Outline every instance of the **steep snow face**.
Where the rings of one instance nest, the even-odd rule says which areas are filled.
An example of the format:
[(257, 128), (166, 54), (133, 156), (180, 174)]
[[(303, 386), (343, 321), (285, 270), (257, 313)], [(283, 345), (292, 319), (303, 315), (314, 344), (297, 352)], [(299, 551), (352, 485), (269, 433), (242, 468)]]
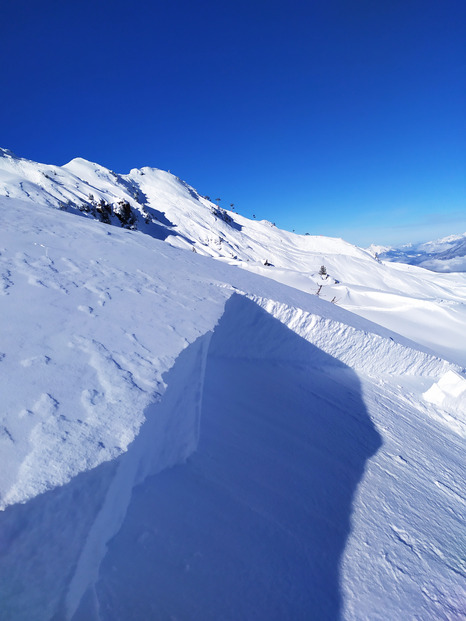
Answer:
[(381, 336), (361, 330), (334, 320), (312, 314), (269, 299), (253, 298), (257, 304), (305, 339), (349, 366), (370, 376), (380, 377), (386, 375), (411, 375), (431, 377), (450, 371), (455, 366), (443, 360), (413, 348), (411, 343), (398, 338), (396, 343), (393, 337)]
[(0, 263), (3, 289), (1, 358), (4, 401), (2, 435), (7, 465), (0, 477), (1, 506), (23, 501), (41, 492), (69, 481), (73, 475), (119, 456), (137, 436), (148, 404), (158, 400), (165, 390), (164, 375), (187, 344), (212, 330), (222, 314), (225, 302), (234, 292), (242, 291), (306, 339), (355, 368), (378, 373), (413, 370), (417, 373), (437, 378), (447, 364), (420, 350), (419, 346), (324, 301), (247, 272), (173, 248), (140, 233), (105, 227), (69, 214), (52, 211), (38, 205), (8, 201), (1, 204)]
[[(338, 566), (349, 531), (352, 499), (367, 460), (380, 446), (380, 439), (362, 403), (358, 379), (346, 366), (307, 342), (244, 296), (234, 295), (226, 304), (225, 311), (212, 336), (207, 359), (199, 449), (187, 464), (145, 481), (134, 493), (121, 533), (110, 543), (108, 554), (102, 566), (95, 595), (103, 619), (111, 619), (117, 607), (122, 617), (151, 618), (150, 604), (144, 596), (146, 586), (143, 574), (160, 576), (152, 585), (153, 601), (166, 617), (211, 619), (336, 618), (341, 606)], [(139, 536), (142, 521), (144, 543), (123, 560), (125, 542)], [(117, 592), (131, 582), (128, 599), (119, 608)], [(84, 603), (76, 619), (90, 618)], [(353, 400), (352, 417), (345, 416), (347, 401)], [(179, 598), (178, 584), (185, 584), (184, 597)], [(159, 552), (154, 556), (148, 551), (155, 545)], [(165, 542), (160, 546), (159, 531)]]
[[(2, 428), (3, 453), (7, 466), (2, 470), (0, 486), (2, 506), (27, 499), (42, 491), (69, 481), (76, 473), (96, 466), (121, 454), (134, 439), (144, 419), (144, 409), (166, 389), (163, 376), (186, 346), (211, 329), (221, 314), (229, 290), (215, 286), (209, 291), (189, 276), (189, 264), (184, 264), (185, 253), (172, 249), (168, 254), (154, 252), (141, 235), (125, 239), (124, 231), (104, 228), (70, 215), (18, 204), (12, 209), (1, 207), (1, 270), (4, 286), (2, 305)], [(174, 280), (173, 259), (181, 254), (175, 273), (186, 273), (178, 296), (170, 280)]]
[[(0, 269), (2, 321), (0, 332), (0, 392), (2, 396), (0, 450), (0, 608), (6, 620), (151, 618), (258, 619), (278, 613), (281, 618), (374, 618), (382, 612), (389, 619), (459, 617), (464, 599), (464, 568), (460, 546), (464, 501), (460, 487), (465, 427), (462, 408), (424, 398), (434, 385), (453, 394), (449, 377), (464, 379), (461, 368), (433, 354), (428, 348), (314, 295), (211, 258), (179, 249), (138, 231), (106, 226), (40, 204), (0, 198)], [(194, 205), (201, 200), (169, 173), (146, 170), (144, 176), (161, 176), (169, 197), (176, 186)], [(322, 241), (335, 251), (329, 258), (343, 270), (363, 259), (338, 253), (340, 243)], [(369, 277), (397, 281), (397, 269), (372, 262), (378, 268)], [(422, 296), (423, 270), (412, 268), (418, 296)], [(340, 287), (331, 277), (315, 275), (324, 287)], [(76, 170), (88, 164), (75, 161), (67, 165)], [(459, 281), (442, 276), (443, 287)]]

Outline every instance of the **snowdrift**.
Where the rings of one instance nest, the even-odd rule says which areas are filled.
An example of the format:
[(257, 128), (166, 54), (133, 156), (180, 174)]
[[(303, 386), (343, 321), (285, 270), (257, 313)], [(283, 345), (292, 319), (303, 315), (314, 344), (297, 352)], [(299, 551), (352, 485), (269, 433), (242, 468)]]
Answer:
[(444, 409), (463, 415), (464, 422), (466, 423), (466, 378), (453, 370), (449, 370), (443, 375), (442, 375), (438, 382), (434, 383), (429, 390), (424, 393), (424, 399), (429, 402), (435, 404)]
[(4, 326), (15, 325), (15, 330), (5, 332), (2, 341), (3, 389), (4, 398), (3, 451), (7, 465), (0, 478), (0, 504), (2, 508), (68, 482), (74, 475), (121, 455), (136, 437), (145, 418), (144, 409), (161, 398), (166, 388), (164, 377), (184, 348), (212, 330), (222, 315), (226, 300), (235, 293), (247, 295), (288, 327), (339, 360), (369, 374), (410, 373), (437, 379), (449, 368), (460, 369), (424, 351), (415, 344), (319, 299), (248, 273), (171, 247), (135, 232), (101, 227), (90, 222), (34, 206), (34, 222), (43, 222), (40, 231), (30, 222), (31, 206), (15, 202), (15, 210), (2, 209), (3, 234), (11, 236), (0, 258), (9, 283), (4, 295)]
[[(461, 428), (442, 414), (449, 409), (459, 414), (464, 395), (460, 348), (464, 298), (461, 281), (449, 275), (428, 277), (417, 267), (383, 265), (340, 240), (299, 238), (265, 223), (250, 223), (235, 214), (235, 226), (211, 212), (211, 204), (170, 174), (145, 168), (122, 177), (82, 160), (47, 170), (3, 152), (3, 184), (10, 197), (0, 199), (0, 370), (1, 417), (0, 426), (0, 607), (5, 620), (107, 620), (118, 618), (372, 619), (381, 612), (389, 619), (460, 617), (464, 601), (464, 557), (460, 544), (465, 500), (460, 485), (465, 460)], [(458, 343), (446, 342), (444, 359), (432, 333), (418, 343), (408, 338), (416, 332), (402, 312), (386, 302), (388, 295), (402, 299), (409, 314), (414, 305), (437, 309), (435, 334), (454, 316)], [(107, 214), (116, 227), (93, 222), (93, 210), (50, 209), (59, 199), (82, 200), (91, 187), (95, 201), (114, 205)], [(122, 194), (138, 214), (134, 223), (126, 227), (115, 213)], [(336, 291), (359, 310), (357, 315), (330, 301)], [(276, 266), (265, 279), (260, 259), (265, 249)], [(386, 315), (396, 332), (363, 317)], [(247, 253), (242, 259), (227, 255), (234, 247)], [(328, 279), (316, 273), (323, 262), (328, 266)], [(315, 271), (302, 269), (304, 260), (317, 263)], [(323, 284), (319, 295), (308, 295), (317, 282)], [(223, 236), (220, 244), (212, 240), (212, 231)], [(144, 203), (144, 214), (132, 193)]]

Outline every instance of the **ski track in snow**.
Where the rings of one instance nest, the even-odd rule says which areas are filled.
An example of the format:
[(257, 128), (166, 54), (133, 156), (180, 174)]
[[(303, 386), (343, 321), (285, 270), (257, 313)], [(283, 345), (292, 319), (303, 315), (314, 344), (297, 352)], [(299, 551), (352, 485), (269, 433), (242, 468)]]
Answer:
[[(450, 370), (462, 377), (460, 349), (446, 330), (445, 359), (433, 333), (414, 343), (417, 332), (409, 321), (389, 324), (403, 336), (305, 292), (320, 281), (298, 272), (299, 253), (290, 242), (287, 266), (271, 253), (278, 269), (262, 277), (267, 268), (249, 263), (244, 271), (201, 254), (219, 257), (207, 243), (206, 252), (189, 253), (138, 232), (121, 230), (12, 198), (0, 200), (0, 298), (3, 328), (0, 343), (0, 446), (2, 458), (0, 489), (0, 603), (5, 619), (74, 619), (156, 618), (205, 619), (284, 619), (459, 619), (465, 615), (464, 480), (465, 403), (450, 401), (448, 410), (427, 401), (421, 396)], [(452, 275), (423, 276), (417, 268), (376, 266), (370, 276), (362, 251), (323, 239), (314, 261), (328, 264), (331, 271), (388, 282), (406, 289), (395, 296), (370, 287), (324, 282), (323, 298), (331, 299), (335, 291), (370, 319), (394, 312), (394, 299), (404, 299), (407, 315), (416, 306), (432, 315), (458, 319), (451, 334), (460, 333), (465, 320), (463, 291)], [(171, 190), (205, 206), (200, 198), (167, 173), (146, 170), (141, 187), (150, 208), (157, 209), (149, 184), (154, 177), (163, 181), (158, 199), (168, 201)], [(85, 161), (73, 161), (65, 174), (84, 175), (97, 193), (99, 178), (113, 192), (115, 180), (103, 167), (91, 169)], [(42, 196), (24, 183), (18, 195)], [(235, 242), (222, 223), (223, 246)], [(303, 284), (303, 292), (280, 283)]]

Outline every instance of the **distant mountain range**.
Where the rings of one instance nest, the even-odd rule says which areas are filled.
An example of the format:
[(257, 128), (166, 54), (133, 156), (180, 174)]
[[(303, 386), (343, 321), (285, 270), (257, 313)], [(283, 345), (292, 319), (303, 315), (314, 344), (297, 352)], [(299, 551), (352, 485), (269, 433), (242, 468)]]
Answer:
[(379, 258), (383, 260), (391, 261), (415, 265), (437, 272), (466, 272), (466, 232), (460, 235), (451, 235), (434, 241), (430, 241), (416, 244), (408, 244), (397, 247), (378, 246), (372, 245), (368, 250)]

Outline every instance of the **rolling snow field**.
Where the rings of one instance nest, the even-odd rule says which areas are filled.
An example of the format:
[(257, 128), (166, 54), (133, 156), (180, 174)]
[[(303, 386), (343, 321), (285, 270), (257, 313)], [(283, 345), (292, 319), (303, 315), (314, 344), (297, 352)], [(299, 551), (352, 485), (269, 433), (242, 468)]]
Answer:
[(368, 252), (338, 239), (296, 235), (219, 208), (171, 173), (145, 168), (121, 175), (79, 158), (62, 167), (34, 163), (0, 150), (0, 613), (1, 621), (230, 620), (457, 620), (466, 618), (465, 465), (466, 410), (466, 273), (436, 273), (411, 265), (378, 261)]

